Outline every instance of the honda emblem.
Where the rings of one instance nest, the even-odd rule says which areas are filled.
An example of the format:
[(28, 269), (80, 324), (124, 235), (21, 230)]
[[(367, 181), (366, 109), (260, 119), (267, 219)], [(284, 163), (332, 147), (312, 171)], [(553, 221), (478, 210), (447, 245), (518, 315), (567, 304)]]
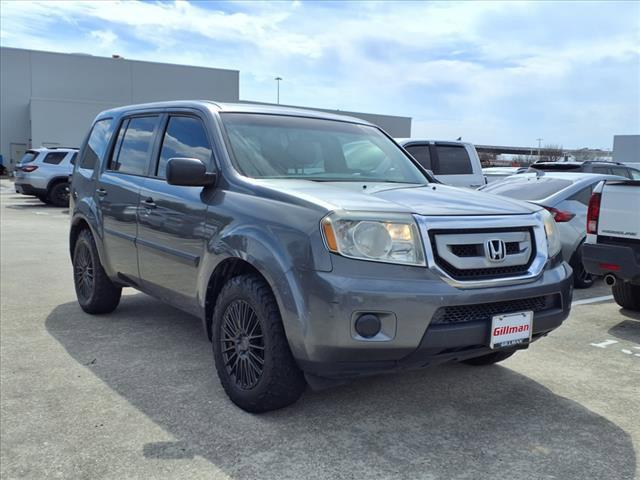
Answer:
[(506, 245), (504, 241), (500, 239), (491, 239), (485, 241), (485, 255), (488, 260), (492, 262), (497, 263), (504, 261), (506, 257)]

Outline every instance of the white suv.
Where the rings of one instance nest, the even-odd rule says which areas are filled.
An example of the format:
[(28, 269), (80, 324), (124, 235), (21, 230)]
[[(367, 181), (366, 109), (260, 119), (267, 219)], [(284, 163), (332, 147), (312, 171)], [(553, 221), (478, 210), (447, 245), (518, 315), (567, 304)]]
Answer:
[(68, 206), (69, 200), (68, 186), (69, 182), (69, 177), (72, 173), (78, 150), (74, 148), (42, 148), (27, 150), (17, 165), (15, 171), (15, 192), (26, 195), (35, 196), (45, 203), (49, 203), (59, 207)]

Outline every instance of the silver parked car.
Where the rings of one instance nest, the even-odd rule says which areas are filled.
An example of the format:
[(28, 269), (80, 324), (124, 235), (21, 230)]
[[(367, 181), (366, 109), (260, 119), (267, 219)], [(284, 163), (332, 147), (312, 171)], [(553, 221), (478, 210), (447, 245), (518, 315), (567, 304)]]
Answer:
[(588, 204), (593, 188), (601, 181), (607, 179), (620, 179), (620, 176), (584, 173), (569, 173), (565, 172), (541, 173), (527, 173), (510, 176), (501, 181), (490, 183), (479, 190), (512, 198), (531, 202), (544, 207), (552, 214), (557, 224), (562, 245), (563, 259), (571, 265), (574, 271), (574, 286), (578, 288), (587, 288), (593, 284), (593, 277), (583, 267), (580, 248), (586, 237), (586, 217)]
[(28, 149), (17, 165), (15, 171), (15, 192), (25, 195), (35, 196), (43, 202), (59, 207), (68, 207), (69, 199), (68, 187), (69, 176), (73, 171), (73, 166), (78, 152), (76, 148), (50, 147)]

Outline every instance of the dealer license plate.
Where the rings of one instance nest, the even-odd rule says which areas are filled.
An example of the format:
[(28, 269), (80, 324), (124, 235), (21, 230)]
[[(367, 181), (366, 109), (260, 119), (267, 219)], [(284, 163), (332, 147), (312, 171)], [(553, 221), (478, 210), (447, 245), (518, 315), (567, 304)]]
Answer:
[(532, 331), (532, 325), (533, 311), (527, 311), (498, 315), (492, 317), (492, 321), (490, 339), (490, 348), (495, 349), (506, 348), (530, 342)]

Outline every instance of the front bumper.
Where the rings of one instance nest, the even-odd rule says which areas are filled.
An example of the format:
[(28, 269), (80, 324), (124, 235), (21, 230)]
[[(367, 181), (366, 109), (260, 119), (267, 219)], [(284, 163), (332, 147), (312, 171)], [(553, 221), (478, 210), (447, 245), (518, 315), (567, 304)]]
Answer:
[[(622, 245), (585, 243), (582, 248), (582, 260), (585, 268), (589, 273), (602, 276), (602, 275), (613, 274), (618, 278), (627, 281), (640, 282), (640, 247), (635, 247)], [(608, 268), (615, 265), (618, 269)]]
[[(489, 353), (490, 320), (471, 321), (443, 324), (431, 324), (439, 307), (477, 305), (525, 299), (547, 295), (559, 299), (554, 306), (534, 314), (532, 340), (537, 340), (559, 326), (570, 313), (572, 294), (572, 270), (564, 261), (551, 268), (547, 267), (538, 278), (525, 284), (465, 290), (453, 287), (427, 271), (418, 268), (395, 266), (388, 268), (384, 279), (371, 274), (379, 265), (362, 265), (358, 275), (341, 276), (337, 272), (344, 271), (339, 265), (331, 272), (307, 272), (299, 277), (303, 285), (302, 291), (311, 292), (305, 300), (307, 313), (298, 322), (303, 321), (302, 334), (292, 342), (292, 350), (300, 366), (306, 373), (327, 378), (345, 378), (427, 366), (448, 361), (457, 361)], [(386, 326), (386, 338), (366, 340), (354, 336), (353, 323), (361, 312), (380, 313), (391, 319)], [(291, 319), (284, 318), (286, 326)]]

